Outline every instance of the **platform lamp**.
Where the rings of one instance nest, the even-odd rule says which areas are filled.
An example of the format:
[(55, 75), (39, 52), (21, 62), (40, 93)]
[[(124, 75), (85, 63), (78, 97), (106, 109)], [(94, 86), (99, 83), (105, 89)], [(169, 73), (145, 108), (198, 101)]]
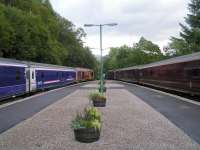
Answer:
[(84, 24), (84, 27), (94, 27), (95, 26), (100, 27), (100, 45), (101, 59), (101, 65), (100, 70), (101, 68), (100, 75), (100, 93), (103, 94), (103, 65), (102, 50), (102, 27), (105, 26), (115, 26), (118, 24), (116, 23), (109, 23), (107, 24)]

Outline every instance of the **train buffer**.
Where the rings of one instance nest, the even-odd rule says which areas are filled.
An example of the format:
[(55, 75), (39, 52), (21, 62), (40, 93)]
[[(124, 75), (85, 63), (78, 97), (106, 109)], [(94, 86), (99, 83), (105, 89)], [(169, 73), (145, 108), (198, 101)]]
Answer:
[(137, 85), (114, 81), (107, 81), (106, 84), (107, 90), (106, 94), (107, 98), (107, 103), (106, 107), (98, 108), (103, 113), (103, 123), (101, 137), (99, 141), (89, 144), (80, 143), (74, 140), (73, 131), (70, 125), (72, 119), (76, 114), (79, 111), (89, 104), (88, 97), (89, 93), (99, 87), (96, 81), (75, 85), (54, 90), (8, 104), (0, 106), (0, 149), (6, 150), (15, 149), (57, 149), (84, 150), (93, 149), (102, 150), (107, 149), (111, 150), (124, 149), (143, 149), (147, 150), (152, 149), (175, 149), (179, 150), (200, 149), (200, 116), (200, 105), (172, 95), (142, 87)]

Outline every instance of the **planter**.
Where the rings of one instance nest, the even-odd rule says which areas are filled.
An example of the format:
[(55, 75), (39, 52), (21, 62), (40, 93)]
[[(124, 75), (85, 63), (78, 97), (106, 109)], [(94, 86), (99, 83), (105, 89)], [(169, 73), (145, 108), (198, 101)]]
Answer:
[(106, 105), (106, 100), (93, 100), (93, 106), (96, 107), (105, 107)]
[(76, 140), (81, 142), (88, 143), (94, 142), (98, 140), (99, 140), (100, 136), (100, 131), (99, 129), (91, 128), (81, 128), (77, 129), (74, 129), (74, 133), (75, 137)]

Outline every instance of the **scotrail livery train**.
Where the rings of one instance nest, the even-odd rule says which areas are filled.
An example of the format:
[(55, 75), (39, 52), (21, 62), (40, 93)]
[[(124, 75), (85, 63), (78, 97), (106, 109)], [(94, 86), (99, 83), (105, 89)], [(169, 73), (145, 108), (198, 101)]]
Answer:
[(200, 52), (199, 52), (188, 55), (182, 56), (181, 56), (161, 61), (144, 65), (125, 68), (110, 71), (107, 75), (107, 79), (112, 79), (125, 81), (142, 84), (143, 85), (147, 85), (165, 89), (181, 92), (187, 93), (193, 95), (200, 95)]
[(92, 70), (91, 69), (81, 68), (76, 68), (66, 67), (54, 65), (38, 63), (21, 61), (15, 60), (10, 59), (0, 58), (0, 100), (15, 96), (33, 92), (39, 90), (58, 87), (67, 85), (73, 83), (83, 81), (93, 80), (93, 76), (94, 74)]

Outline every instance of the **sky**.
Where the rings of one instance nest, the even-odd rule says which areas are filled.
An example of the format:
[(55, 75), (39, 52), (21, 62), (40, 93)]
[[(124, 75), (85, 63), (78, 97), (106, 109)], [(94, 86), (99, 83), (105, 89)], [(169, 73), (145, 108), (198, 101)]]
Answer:
[(87, 35), (83, 40), (84, 41), (84, 45), (94, 49), (92, 49), (93, 54), (98, 55), (100, 54), (99, 45), (99, 27), (84, 27), (84, 24), (98, 24), (117, 23), (118, 25), (113, 27), (107, 26), (103, 26), (103, 43), (104, 55), (109, 54), (109, 47), (117, 47), (127, 44), (125, 45), (131, 46), (135, 43), (139, 41), (140, 37), (142, 36), (148, 40), (150, 40), (154, 43), (159, 45), (161, 49), (168, 44), (170, 37), (174, 36), (178, 37), (181, 30), (179, 23), (184, 23), (184, 19), (188, 12), (187, 7), (190, 0), (127, 0), (50, 0), (54, 10), (62, 16), (71, 21), (77, 28), (79, 27), (83, 28)]

